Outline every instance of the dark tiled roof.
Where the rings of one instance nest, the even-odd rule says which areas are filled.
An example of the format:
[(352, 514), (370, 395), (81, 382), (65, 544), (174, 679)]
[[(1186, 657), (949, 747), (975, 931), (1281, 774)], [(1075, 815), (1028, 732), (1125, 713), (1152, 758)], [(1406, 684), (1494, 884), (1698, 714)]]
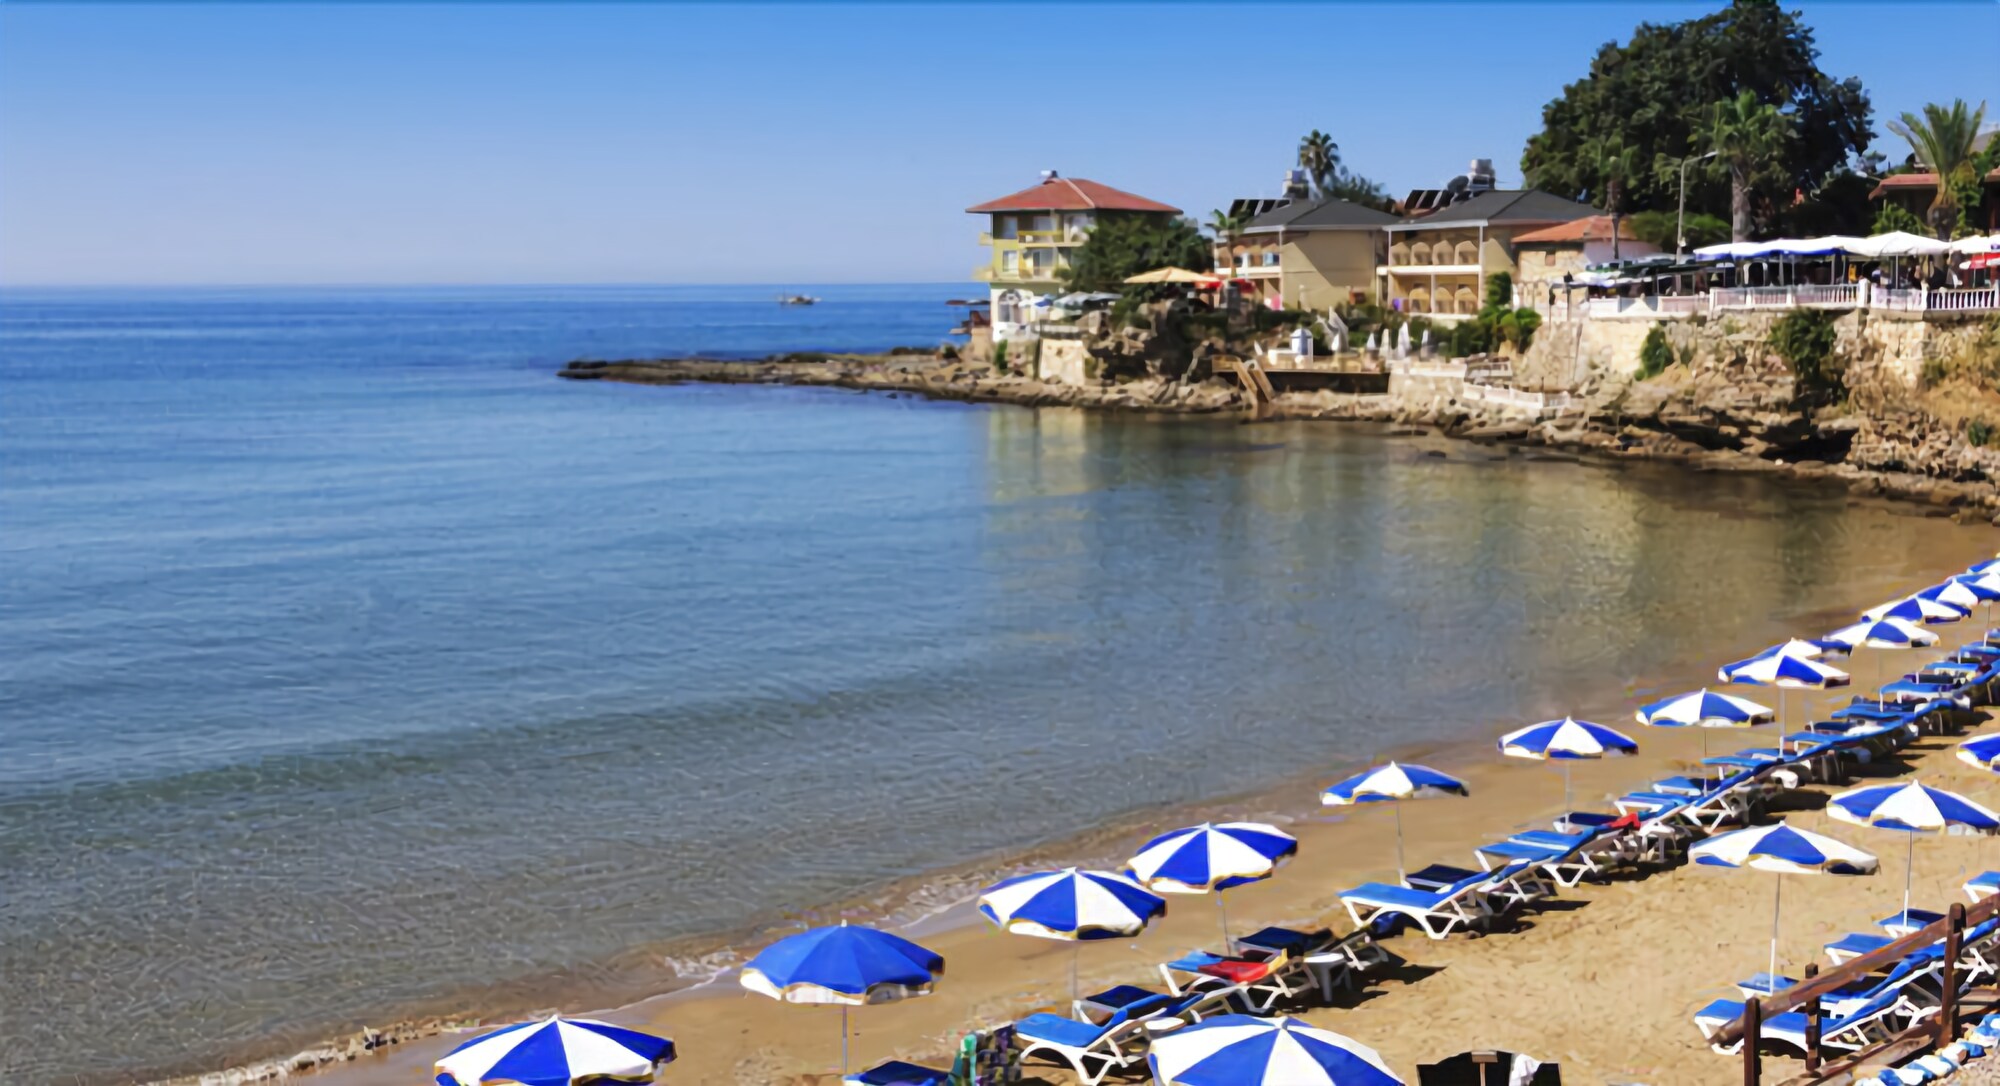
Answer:
[(1491, 190), (1443, 208), (1417, 219), (1408, 220), (1411, 224), (1424, 226), (1483, 221), (1500, 223), (1517, 222), (1564, 222), (1599, 213), (1588, 205), (1536, 190)]
[(968, 213), (984, 213), (1004, 211), (1073, 211), (1100, 210), (1150, 212), (1178, 214), (1177, 208), (1082, 178), (1053, 177), (1027, 189), (968, 208)]
[(1243, 233), (1262, 233), (1280, 229), (1295, 230), (1371, 229), (1399, 221), (1394, 215), (1341, 199), (1330, 199), (1313, 204), (1301, 202), (1277, 208), (1254, 219), (1245, 225)]

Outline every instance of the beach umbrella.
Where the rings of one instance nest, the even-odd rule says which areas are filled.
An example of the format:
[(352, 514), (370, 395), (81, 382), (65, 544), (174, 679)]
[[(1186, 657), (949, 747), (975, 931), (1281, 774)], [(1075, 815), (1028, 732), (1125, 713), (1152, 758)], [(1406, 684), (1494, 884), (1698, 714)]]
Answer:
[(1732, 868), (1752, 868), (1776, 873), (1769, 973), (1770, 978), (1778, 977), (1777, 958), (1780, 928), (1782, 879), (1784, 874), (1827, 874), (1862, 875), (1874, 873), (1880, 865), (1874, 856), (1834, 839), (1779, 823), (1723, 833), (1691, 847), (1687, 852), (1693, 863)]
[(1769, 647), (1752, 656), (1722, 665), (1718, 668), (1717, 675), (1719, 680), (1726, 683), (1733, 681), (1730, 676), (1732, 672), (1758, 661), (1778, 656), (1802, 659), (1817, 660), (1829, 654), (1847, 652), (1846, 647), (1820, 639), (1803, 639), (1793, 638), (1783, 643)]
[(1156, 892), (1197, 894), (1215, 892), (1227, 949), (1229, 942), (1226, 908), (1220, 891), (1268, 878), (1297, 852), (1297, 839), (1267, 824), (1239, 822), (1235, 823), (1205, 823), (1172, 831), (1146, 842), (1128, 863), (1132, 874), (1145, 887)]
[(1212, 277), (1180, 267), (1168, 266), (1137, 274), (1128, 277), (1123, 281), (1128, 284), (1195, 284)]
[(522, 1023), (463, 1042), (433, 1065), (439, 1086), (483, 1086), (488, 1083), (527, 1086), (566, 1086), (586, 1080), (650, 1082), (658, 1068), (675, 1059), (674, 1043), (664, 1038), (594, 1020), (553, 1016), (543, 1020)]
[(806, 1004), (839, 1004), (842, 1010), (841, 1027), (842, 1069), (844, 1076), (848, 1062), (848, 1008), (928, 994), (945, 964), (941, 956), (910, 941), (873, 928), (843, 924), (811, 929), (785, 937), (760, 952), (743, 968), (739, 980), (743, 987), (782, 1001)]
[(1916, 593), (1916, 597), (1944, 604), (1969, 614), (1974, 608), (1994, 598), (1990, 595), (1985, 595), (1959, 580), (1953, 579), (1928, 587)]
[(1912, 595), (1874, 608), (1864, 613), (1863, 618), (1874, 620), (1886, 618), (1902, 619), (1906, 621), (1927, 624), (1941, 624), (1957, 622), (1965, 617), (1968, 611), (1933, 599)]
[(1575, 760), (1627, 755), (1637, 751), (1636, 742), (1610, 728), (1597, 724), (1566, 717), (1560, 720), (1538, 723), (1505, 735), (1498, 742), (1499, 749), (1504, 756), (1540, 760), (1558, 760), (1562, 762), (1564, 775), (1564, 810), (1570, 807), (1570, 763)]
[(1997, 558), (1981, 561), (1967, 568), (1967, 574), (1979, 574), (1991, 572), (2000, 572), (2000, 556), (1996, 556)]
[(1418, 765), (1403, 765), (1392, 761), (1327, 787), (1321, 794), (1322, 805), (1332, 806), (1384, 802), (1390, 803), (1395, 811), (1398, 882), (1404, 877), (1403, 829), (1400, 814), (1401, 800), (1469, 795), (1469, 789), (1462, 781), (1430, 768)]
[[(978, 898), (978, 911), (1008, 933), (1076, 942), (1135, 936), (1166, 911), (1166, 902), (1126, 875), (1102, 871), (1086, 871), (1074, 867), (1013, 877), (986, 889)], [(1077, 994), (1077, 955), (1073, 947), (1071, 975), (1072, 997)]]
[(1876, 258), (1892, 257), (1941, 255), (1950, 251), (1949, 243), (1903, 231), (1893, 231), (1860, 240), (1848, 250), (1858, 255)]
[(1914, 781), (1908, 784), (1869, 786), (1839, 794), (1829, 799), (1827, 810), (1835, 818), (1855, 824), (1906, 832), (1909, 836), (1906, 848), (1906, 881), (1903, 905), (1904, 917), (1908, 912), (1915, 836), (1919, 833), (1990, 833), (2000, 828), (2000, 815), (1964, 797)]
[(1694, 727), (1702, 729), (1704, 755), (1707, 750), (1707, 729), (1725, 727), (1737, 728), (1747, 727), (1773, 719), (1774, 715), (1771, 709), (1743, 698), (1712, 692), (1705, 688), (1698, 691), (1665, 699), (1643, 706), (1635, 712), (1636, 719), (1643, 725), (1656, 727)]
[[(1828, 634), (1826, 638), (1854, 647), (1865, 647), (1878, 650), (1892, 650), (1937, 644), (1937, 635), (1905, 620), (1896, 618), (1883, 618), (1875, 620), (1867, 620)], [(1882, 683), (1881, 658), (1877, 656), (1875, 664), (1878, 705), (1882, 702), (1881, 687)]]
[(1784, 747), (1785, 736), (1783, 722), (1784, 691), (1790, 689), (1825, 689), (1846, 685), (1851, 679), (1846, 673), (1813, 659), (1802, 656), (1776, 653), (1758, 656), (1723, 671), (1723, 678), (1733, 683), (1776, 687), (1779, 691), (1780, 750)]
[(2000, 570), (1983, 572), (1970, 572), (1953, 577), (1950, 582), (1976, 597), (1985, 604), (1987, 622), (1992, 622), (1992, 602), (2000, 599)]
[(1146, 1058), (1156, 1086), (1401, 1086), (1403, 1081), (1390, 1072), (1378, 1053), (1345, 1036), (1292, 1018), (1265, 1018), (1233, 1014), (1216, 1016), (1175, 1031), (1154, 1041)]
[(1961, 743), (1955, 752), (1958, 759), (1977, 768), (1991, 772), (2000, 772), (2000, 733), (1972, 738)]

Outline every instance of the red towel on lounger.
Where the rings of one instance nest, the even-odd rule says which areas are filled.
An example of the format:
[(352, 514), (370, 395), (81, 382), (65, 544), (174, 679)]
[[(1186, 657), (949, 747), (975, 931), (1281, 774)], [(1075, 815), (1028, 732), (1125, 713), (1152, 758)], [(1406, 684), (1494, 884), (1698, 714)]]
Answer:
[(1236, 959), (1229, 959), (1202, 966), (1199, 971), (1204, 974), (1217, 977), (1238, 984), (1247, 984), (1262, 980), (1271, 974), (1271, 962), (1258, 962)]

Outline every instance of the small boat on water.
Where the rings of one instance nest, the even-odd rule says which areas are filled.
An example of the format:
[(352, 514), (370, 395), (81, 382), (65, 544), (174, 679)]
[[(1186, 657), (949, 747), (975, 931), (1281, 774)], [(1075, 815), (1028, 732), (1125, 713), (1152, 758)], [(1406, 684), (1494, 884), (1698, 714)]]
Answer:
[(817, 297), (800, 294), (779, 295), (778, 302), (782, 305), (812, 305), (819, 301)]

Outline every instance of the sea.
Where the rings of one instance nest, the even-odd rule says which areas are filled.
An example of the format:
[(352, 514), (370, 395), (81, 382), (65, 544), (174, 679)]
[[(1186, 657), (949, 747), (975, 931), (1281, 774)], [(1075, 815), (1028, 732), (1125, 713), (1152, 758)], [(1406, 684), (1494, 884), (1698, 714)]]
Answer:
[(553, 376), (573, 358), (724, 356), (938, 344), (965, 285), (811, 286), (819, 305), (786, 307), (765, 287), (1, 290), (0, 303), (0, 1082), (115, 1083), (217, 1068), (404, 1015), (467, 1013), (567, 990), (585, 1007), (707, 977), (774, 925), (927, 908), (1095, 826), (1170, 822), (1179, 810), (1354, 766), (1391, 747), (1486, 744), (1500, 727), (1566, 713), (1579, 689), (1626, 706), (1659, 691), (1666, 663), (1709, 657), (1870, 585), (1938, 573), (1991, 547), (1990, 533), (1765, 478), (1547, 459), (1346, 425), (1144, 418), (779, 387), (573, 383)]

